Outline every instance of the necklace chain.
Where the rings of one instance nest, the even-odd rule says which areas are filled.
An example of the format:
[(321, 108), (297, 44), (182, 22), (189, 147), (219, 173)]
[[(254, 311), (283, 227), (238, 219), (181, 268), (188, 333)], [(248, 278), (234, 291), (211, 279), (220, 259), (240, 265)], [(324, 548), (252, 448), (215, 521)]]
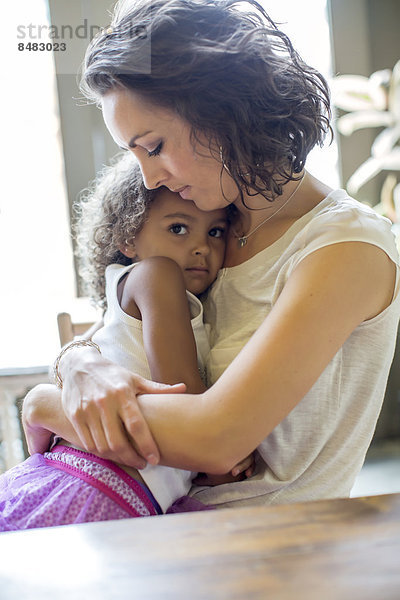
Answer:
[(238, 247), (240, 248), (244, 247), (247, 243), (248, 238), (256, 232), (259, 228), (276, 215), (286, 206), (296, 193), (300, 187), (301, 183), (303, 182), (304, 174), (293, 191), (283, 205), (278, 208), (272, 215), (270, 215), (258, 225), (251, 231), (247, 235), (239, 236), (234, 232), (235, 237), (238, 239)]

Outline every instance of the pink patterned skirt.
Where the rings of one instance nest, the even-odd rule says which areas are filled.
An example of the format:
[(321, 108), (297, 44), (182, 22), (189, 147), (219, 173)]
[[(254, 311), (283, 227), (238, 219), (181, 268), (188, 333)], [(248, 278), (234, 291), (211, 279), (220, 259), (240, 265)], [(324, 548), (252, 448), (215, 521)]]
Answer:
[(0, 476), (0, 531), (7, 531), (79, 523), (138, 517), (152, 516), (163, 513), (149, 490), (131, 477), (122, 469), (112, 462), (82, 451), (59, 445), (43, 455), (35, 454), (22, 463)]

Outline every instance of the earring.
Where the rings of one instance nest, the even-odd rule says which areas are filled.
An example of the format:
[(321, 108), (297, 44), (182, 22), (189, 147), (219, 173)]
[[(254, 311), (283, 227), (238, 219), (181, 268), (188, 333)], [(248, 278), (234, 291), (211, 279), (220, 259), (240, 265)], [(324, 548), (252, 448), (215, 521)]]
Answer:
[(126, 256), (131, 258), (136, 255), (136, 251), (134, 243), (135, 236), (132, 236), (131, 240), (129, 242), (126, 238), (124, 241), (124, 244), (120, 246), (120, 251)]
[(223, 167), (229, 175), (231, 175), (229, 170), (224, 161), (223, 154), (223, 149), (221, 145), (219, 148), (220, 160), (222, 164)]
[(130, 243), (129, 241), (125, 239), (125, 241), (124, 241), (126, 249), (133, 245), (133, 239), (134, 241), (135, 237), (134, 234), (131, 239), (132, 240)]

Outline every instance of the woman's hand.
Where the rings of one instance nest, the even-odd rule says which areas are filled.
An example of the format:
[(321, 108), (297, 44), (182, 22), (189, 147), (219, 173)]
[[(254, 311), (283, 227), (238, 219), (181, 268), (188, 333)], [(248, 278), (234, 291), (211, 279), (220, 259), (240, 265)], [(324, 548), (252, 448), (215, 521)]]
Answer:
[(27, 394), (24, 400), (22, 415), (22, 423), (29, 452), (31, 455), (35, 453), (42, 453), (48, 450), (53, 436), (53, 433), (47, 429), (35, 423), (33, 418), (32, 401), (36, 393), (35, 388)]
[(92, 349), (85, 348), (68, 352), (62, 360), (62, 376), (63, 380), (62, 405), (66, 416), (73, 426), (79, 438), (81, 446), (88, 451), (123, 464), (140, 469), (145, 467), (147, 462), (154, 465), (159, 462), (159, 451), (149, 428), (143, 416), (137, 401), (137, 395), (145, 393), (151, 394), (172, 392), (177, 393), (185, 391), (185, 384), (171, 386), (149, 381), (105, 359)]
[(202, 486), (213, 486), (245, 480), (253, 475), (255, 467), (255, 454), (254, 452), (238, 463), (228, 474), (218, 475), (203, 473), (199, 473), (192, 481), (195, 485)]

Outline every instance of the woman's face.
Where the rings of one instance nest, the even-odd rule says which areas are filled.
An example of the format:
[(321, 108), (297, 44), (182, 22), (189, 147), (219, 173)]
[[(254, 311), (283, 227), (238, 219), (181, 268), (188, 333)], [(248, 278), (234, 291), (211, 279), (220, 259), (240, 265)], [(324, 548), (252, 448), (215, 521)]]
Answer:
[(115, 89), (108, 92), (102, 99), (102, 107), (104, 120), (109, 131), (116, 143), (122, 148), (131, 151), (138, 160), (146, 187), (150, 189), (158, 188), (163, 185), (180, 194), (181, 198), (193, 201), (199, 209), (207, 211), (225, 207), (239, 198), (236, 185), (225, 169), (221, 169), (221, 162), (212, 156), (206, 142), (194, 148), (190, 139), (190, 125), (168, 110), (147, 103), (134, 92), (123, 89)]

